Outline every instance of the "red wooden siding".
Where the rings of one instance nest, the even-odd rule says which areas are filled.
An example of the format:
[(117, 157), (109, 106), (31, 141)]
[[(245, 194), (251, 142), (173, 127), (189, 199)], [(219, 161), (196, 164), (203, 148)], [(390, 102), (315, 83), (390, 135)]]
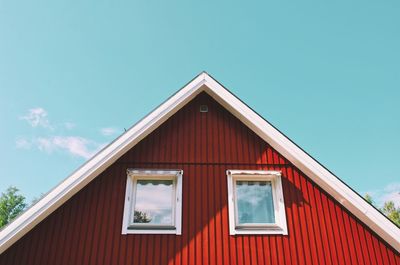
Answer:
[[(206, 94), (202, 93), (159, 128), (147, 137), (83, 189), (0, 256), (0, 264), (69, 264), (263, 264), (383, 264), (400, 265), (400, 255), (312, 181)], [(182, 235), (121, 235), (121, 231), (127, 168), (164, 168), (183, 169), (183, 218)], [(230, 236), (228, 228), (227, 187), (226, 169), (270, 169), (282, 171), (284, 196), (289, 235), (242, 235)], [(199, 104), (208, 104), (209, 113), (199, 113)]]

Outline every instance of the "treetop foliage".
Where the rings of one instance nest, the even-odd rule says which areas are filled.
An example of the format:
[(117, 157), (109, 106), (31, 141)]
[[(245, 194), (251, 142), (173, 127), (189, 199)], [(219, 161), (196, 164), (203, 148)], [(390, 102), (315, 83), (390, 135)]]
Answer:
[[(398, 226), (400, 227), (400, 207), (396, 207), (393, 201), (386, 201), (381, 209), (377, 207), (379, 211), (380, 211)], [(376, 207), (374, 200), (373, 200), (371, 195), (367, 194), (364, 197), (367, 202)]]
[(10, 186), (6, 191), (1, 194), (0, 199), (0, 228), (8, 224), (9, 223), (22, 212), (26, 209), (27, 203), (24, 201), (26, 200), (24, 196), (20, 194), (19, 195), (19, 190), (15, 187), (14, 186)]

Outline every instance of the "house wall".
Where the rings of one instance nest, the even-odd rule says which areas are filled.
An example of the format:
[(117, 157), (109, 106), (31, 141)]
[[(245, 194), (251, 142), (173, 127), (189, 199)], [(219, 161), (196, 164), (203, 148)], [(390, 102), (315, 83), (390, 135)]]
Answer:
[[(202, 93), (122, 157), (88, 185), (43, 221), (0, 256), (0, 264), (189, 264), (387, 264), (400, 265), (400, 255), (373, 232), (295, 167), (206, 94)], [(121, 235), (122, 221), (127, 168), (148, 168), (183, 169), (183, 218), (182, 235)], [(282, 171), (284, 197), (288, 230), (288, 235), (229, 235), (226, 169), (258, 169)], [(199, 104), (208, 104), (209, 113), (199, 113)]]

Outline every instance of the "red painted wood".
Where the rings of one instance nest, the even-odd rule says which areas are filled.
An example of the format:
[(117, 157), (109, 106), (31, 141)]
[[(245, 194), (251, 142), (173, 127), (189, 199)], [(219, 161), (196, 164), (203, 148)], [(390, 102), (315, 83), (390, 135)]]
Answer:
[[(203, 93), (198, 96), (157, 129), (119, 159), (86, 187), (79, 192), (0, 256), (0, 264), (174, 264), (233, 264), (389, 264), (400, 265), (400, 256), (397, 252), (288, 161), (207, 95)], [(121, 235), (121, 231), (127, 168), (170, 168), (183, 170), (182, 235)], [(226, 169), (265, 169), (282, 171), (285, 206), (289, 234), (285, 236), (279, 235), (247, 235), (229, 236)], [(209, 113), (199, 113), (199, 104), (208, 104)]]

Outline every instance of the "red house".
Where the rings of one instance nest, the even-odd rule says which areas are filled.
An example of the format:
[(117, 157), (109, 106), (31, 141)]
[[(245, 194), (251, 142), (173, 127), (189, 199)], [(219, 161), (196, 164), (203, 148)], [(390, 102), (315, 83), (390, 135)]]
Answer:
[(400, 229), (329, 171), (206, 73), (202, 73), (73, 173), (38, 202), (0, 232), (0, 264), (172, 264), (385, 264), (400, 265)]

